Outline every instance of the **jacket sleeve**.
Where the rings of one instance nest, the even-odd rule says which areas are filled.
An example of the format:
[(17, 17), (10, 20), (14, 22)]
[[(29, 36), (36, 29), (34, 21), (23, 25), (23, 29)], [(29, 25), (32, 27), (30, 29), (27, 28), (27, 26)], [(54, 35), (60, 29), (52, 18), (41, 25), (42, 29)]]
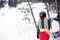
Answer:
[(40, 31), (39, 26), (39, 22), (38, 20), (37, 29), (37, 37), (39, 40), (39, 33)]

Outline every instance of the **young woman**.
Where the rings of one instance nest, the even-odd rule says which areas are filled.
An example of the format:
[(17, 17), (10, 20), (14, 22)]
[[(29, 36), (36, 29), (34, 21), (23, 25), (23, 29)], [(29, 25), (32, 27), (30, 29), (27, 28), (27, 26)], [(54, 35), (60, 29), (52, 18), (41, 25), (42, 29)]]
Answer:
[(39, 13), (40, 20), (39, 18), (38, 24), (40, 32), (39, 32), (38, 36), (40, 40), (49, 40), (49, 35), (50, 37), (48, 29), (48, 21), (46, 17), (46, 13), (42, 11), (43, 12)]

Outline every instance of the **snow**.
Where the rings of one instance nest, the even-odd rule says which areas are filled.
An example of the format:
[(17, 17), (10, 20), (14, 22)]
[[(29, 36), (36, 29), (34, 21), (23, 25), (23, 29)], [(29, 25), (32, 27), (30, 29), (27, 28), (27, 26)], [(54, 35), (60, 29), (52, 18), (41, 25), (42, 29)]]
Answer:
[[(16, 12), (15, 8), (11, 9), (9, 9), (5, 7), (6, 8), (2, 8), (0, 11), (1, 12), (3, 13), (0, 13), (0, 40), (20, 40), (20, 36), (18, 35), (20, 35), (18, 30), (17, 29), (16, 24), (19, 20), (18, 21), (19, 17), (18, 19), (19, 15), (21, 17), (18, 13), (16, 15), (15, 10)], [(2, 14), (3, 14), (3, 15), (2, 16)]]
[(36, 35), (36, 29), (34, 24), (33, 23), (29, 24), (28, 25), (29, 21), (27, 20), (22, 20), (24, 17), (24, 13), (20, 13), (22, 12), (16, 8), (10, 8), (6, 5), (4, 8), (0, 9), (0, 40), (37, 40)]
[[(6, 5), (5, 7), (0, 9), (0, 40), (38, 40), (40, 39), (37, 39), (36, 34), (36, 29), (35, 25), (33, 21), (33, 19), (30, 13), (29, 16), (28, 16), (30, 20), (31, 21), (26, 20), (22, 20), (24, 19), (24, 15), (26, 15), (20, 11), (22, 10), (18, 10), (18, 8), (22, 7), (26, 4), (24, 4), (24, 3), (20, 5), (19, 3), (17, 8), (12, 7), (14, 8), (9, 8), (7, 4)], [(37, 3), (33, 5), (30, 6), (35, 7), (33, 10), (34, 16), (36, 20), (37, 23), (39, 19), (39, 14), (38, 16), (39, 12), (43, 11), (47, 12), (46, 8), (45, 10), (44, 8), (45, 8), (43, 3)], [(43, 5), (43, 6), (42, 7), (42, 5)]]
[[(52, 31), (55, 32), (59, 31), (59, 23), (56, 21), (54, 19), (51, 25), (52, 27)], [(55, 25), (54, 26), (54, 24), (55, 24)], [(56, 30), (56, 28), (57, 28), (57, 29)]]
[[(51, 24), (51, 28), (52, 27), (50, 30), (51, 34), (55, 32), (59, 31), (59, 25), (58, 21), (53, 20)], [(60, 37), (57, 37), (56, 39), (51, 36), (53, 35), (50, 35), (50, 39), (48, 40), (54, 40), (52, 39), (56, 40), (60, 40)]]

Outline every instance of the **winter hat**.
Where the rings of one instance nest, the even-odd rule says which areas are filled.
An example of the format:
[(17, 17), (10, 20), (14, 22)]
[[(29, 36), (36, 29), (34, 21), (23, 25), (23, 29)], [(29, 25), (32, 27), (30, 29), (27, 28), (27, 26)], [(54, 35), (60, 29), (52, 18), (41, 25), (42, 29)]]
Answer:
[(42, 11), (38, 14), (43, 14), (44, 17), (46, 17), (46, 13), (43, 11)]

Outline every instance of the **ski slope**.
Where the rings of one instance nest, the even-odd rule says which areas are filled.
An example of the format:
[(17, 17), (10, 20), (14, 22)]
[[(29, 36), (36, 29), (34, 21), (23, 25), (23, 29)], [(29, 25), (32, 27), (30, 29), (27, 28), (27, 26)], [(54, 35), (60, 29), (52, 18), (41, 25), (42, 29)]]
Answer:
[(36, 29), (34, 23), (27, 24), (30, 22), (27, 20), (22, 20), (24, 17), (24, 13), (21, 13), (20, 10), (19, 10), (16, 8), (9, 8), (7, 4), (4, 8), (0, 9), (0, 40), (37, 40), (36, 35)]
[[(37, 39), (37, 37), (36, 37), (36, 28), (34, 22), (33, 22), (33, 18), (32, 17), (31, 14), (28, 15), (28, 18), (30, 19), (30, 21), (28, 21), (28, 19), (25, 20), (23, 20), (24, 19), (24, 15), (26, 14), (21, 12), (21, 10), (18, 10), (18, 8), (21, 7), (26, 4), (20, 5), (20, 3), (17, 8), (15, 8), (13, 7), (13, 8), (9, 8), (8, 5), (6, 4), (6, 6), (3, 8), (0, 9), (0, 40), (39, 40), (39, 39)], [(39, 19), (39, 15), (38, 15), (40, 11), (45, 11), (46, 12), (46, 10), (44, 9), (44, 7), (41, 6), (42, 5), (42, 2), (40, 6), (40, 3), (34, 4), (34, 6), (32, 5), (32, 7), (35, 7), (35, 9), (33, 9), (34, 17), (35, 17), (37, 23)], [(42, 7), (42, 10), (41, 10), (41, 7)], [(39, 7), (37, 7), (39, 5)], [(38, 5), (37, 5), (38, 4)], [(44, 4), (43, 4), (44, 5)], [(36, 7), (37, 7), (37, 8)], [(40, 8), (40, 9), (39, 9)]]

